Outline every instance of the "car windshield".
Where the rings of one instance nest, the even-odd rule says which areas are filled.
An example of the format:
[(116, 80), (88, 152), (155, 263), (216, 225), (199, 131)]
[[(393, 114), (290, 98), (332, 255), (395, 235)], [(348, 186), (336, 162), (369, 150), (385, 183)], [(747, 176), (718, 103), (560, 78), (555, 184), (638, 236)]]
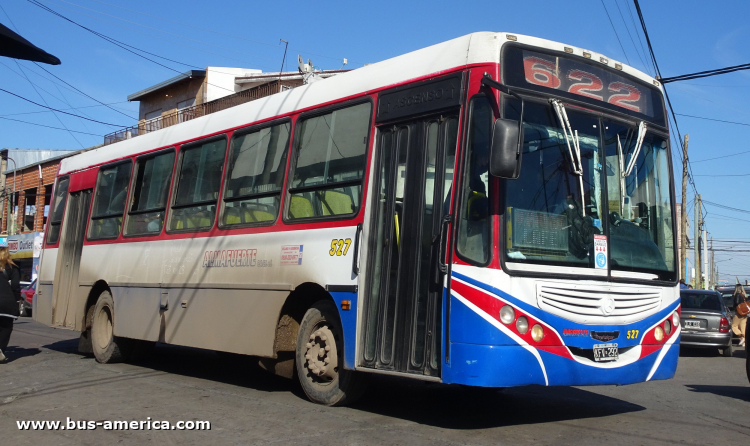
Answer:
[[(524, 141), (519, 179), (506, 182), (505, 212), (506, 216), (506, 260), (510, 262), (540, 263), (595, 268), (594, 239), (606, 241), (610, 251), (610, 269), (654, 274), (664, 280), (674, 280), (675, 258), (667, 142), (664, 138), (648, 131), (646, 125), (624, 125), (566, 106), (562, 114), (555, 105), (526, 101), (524, 113)], [(519, 101), (506, 100), (505, 118), (519, 119)], [(570, 124), (567, 130), (562, 125), (566, 117)]]
[(723, 307), (718, 295), (712, 294), (681, 294), (681, 305), (683, 310), (689, 310), (693, 309), (714, 312), (722, 312), (722, 307)]

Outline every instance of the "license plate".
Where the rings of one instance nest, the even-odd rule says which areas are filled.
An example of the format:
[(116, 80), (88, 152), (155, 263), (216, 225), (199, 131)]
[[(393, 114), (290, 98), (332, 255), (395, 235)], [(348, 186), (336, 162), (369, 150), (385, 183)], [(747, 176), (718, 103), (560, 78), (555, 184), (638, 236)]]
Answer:
[(689, 321), (685, 321), (685, 326), (683, 326), (687, 329), (700, 329), (700, 321), (695, 321), (687, 320)]
[(594, 360), (597, 362), (612, 361), (616, 361), (619, 357), (619, 353), (618, 344), (597, 344), (593, 346)]

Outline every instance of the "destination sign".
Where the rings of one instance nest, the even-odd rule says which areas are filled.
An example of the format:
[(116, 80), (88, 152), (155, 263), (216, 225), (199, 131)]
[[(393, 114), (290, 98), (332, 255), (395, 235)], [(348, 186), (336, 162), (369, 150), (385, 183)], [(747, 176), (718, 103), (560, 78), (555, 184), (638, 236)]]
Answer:
[(384, 122), (409, 116), (422, 114), (459, 105), (461, 100), (462, 75), (458, 74), (424, 82), (404, 88), (396, 89), (379, 95), (376, 122)]
[(516, 47), (507, 48), (504, 57), (504, 83), (510, 86), (528, 88), (606, 107), (651, 121), (661, 126), (665, 125), (662, 99), (658, 90), (612, 71), (595, 62), (589, 63), (581, 59), (548, 54)]

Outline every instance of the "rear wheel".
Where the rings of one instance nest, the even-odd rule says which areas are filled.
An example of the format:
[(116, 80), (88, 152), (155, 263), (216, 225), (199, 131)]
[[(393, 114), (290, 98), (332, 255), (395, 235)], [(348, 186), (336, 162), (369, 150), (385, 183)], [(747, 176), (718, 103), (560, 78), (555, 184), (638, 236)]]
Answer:
[(94, 308), (93, 318), (91, 327), (92, 349), (97, 362), (104, 363), (113, 363), (125, 360), (130, 350), (131, 344), (130, 339), (114, 336), (114, 303), (110, 291), (103, 291), (100, 295)]
[(344, 369), (344, 356), (343, 333), (335, 305), (328, 301), (317, 301), (306, 313), (300, 325), (297, 341), (295, 364), (299, 381), (306, 395), (312, 402), (329, 406), (344, 405), (355, 401), (364, 391), (366, 387), (365, 377), (360, 373)]
[(725, 357), (732, 357), (733, 355), (733, 345), (730, 344), (729, 346), (721, 350), (722, 356)]

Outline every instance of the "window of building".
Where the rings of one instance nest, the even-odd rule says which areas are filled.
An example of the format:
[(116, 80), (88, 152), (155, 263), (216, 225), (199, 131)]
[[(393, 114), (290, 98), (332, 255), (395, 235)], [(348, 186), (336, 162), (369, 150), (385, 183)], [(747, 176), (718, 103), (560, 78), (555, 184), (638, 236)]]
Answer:
[(240, 225), (275, 221), (278, 214), (281, 191), (283, 186), (291, 124), (288, 122), (233, 137), (231, 146), (226, 187), (222, 225)]
[(227, 143), (226, 138), (220, 138), (197, 143), (181, 149), (179, 175), (170, 217), (169, 231), (190, 231), (211, 229), (215, 220), (217, 203), (221, 184), (223, 166)]
[(174, 149), (166, 152), (139, 158), (136, 163), (132, 202), (129, 210), (124, 235), (151, 235), (160, 233), (164, 224), (169, 190), (175, 158)]
[(132, 165), (132, 161), (128, 161), (101, 168), (99, 172), (94, 198), (94, 202), (89, 231), (89, 239), (106, 239), (117, 238), (121, 231), (123, 215), (125, 208)]
[(288, 213), (289, 219), (294, 219), (355, 214), (359, 208), (362, 190), (362, 179), (364, 175), (366, 152), (370, 123), (371, 104), (368, 102), (302, 120), (296, 142), (296, 161), (290, 191), (290, 199)]
[(47, 243), (52, 244), (56, 244), (59, 240), (61, 225), (63, 219), (68, 193), (69, 177), (63, 177), (58, 179), (55, 189), (54, 201), (52, 207), (52, 214), (47, 236)]
[(37, 189), (35, 188), (24, 190), (25, 197), (25, 201), (23, 211), (23, 223), (22, 232), (30, 232), (34, 231), (34, 226), (36, 214), (36, 197)]

